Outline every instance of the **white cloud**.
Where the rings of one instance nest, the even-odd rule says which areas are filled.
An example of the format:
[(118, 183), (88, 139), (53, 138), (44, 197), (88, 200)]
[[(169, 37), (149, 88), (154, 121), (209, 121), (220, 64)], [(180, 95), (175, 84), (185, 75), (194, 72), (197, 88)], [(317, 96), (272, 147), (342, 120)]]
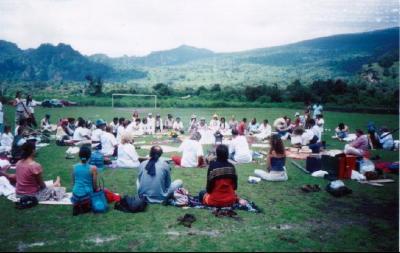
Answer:
[(395, 0), (349, 0), (285, 0), (281, 1), (253, 0), (84, 0), (0, 0), (0, 38), (15, 42), (22, 48), (35, 47), (45, 42), (56, 44), (62, 42), (70, 44), (84, 54), (105, 53), (113, 56), (126, 55), (143, 55), (153, 51), (172, 48), (184, 44), (206, 48), (219, 52), (235, 51), (283, 44), (316, 37), (340, 33), (357, 32), (396, 26), (399, 21), (399, 3)]

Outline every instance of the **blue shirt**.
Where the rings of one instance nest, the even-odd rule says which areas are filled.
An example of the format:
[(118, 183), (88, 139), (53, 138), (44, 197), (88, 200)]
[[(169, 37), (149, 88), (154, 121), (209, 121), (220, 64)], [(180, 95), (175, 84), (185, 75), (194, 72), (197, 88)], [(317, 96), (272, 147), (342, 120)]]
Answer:
[(75, 164), (73, 173), (74, 179), (73, 194), (78, 197), (83, 197), (92, 193), (93, 193), (93, 176), (91, 170), (91, 166), (88, 164)]

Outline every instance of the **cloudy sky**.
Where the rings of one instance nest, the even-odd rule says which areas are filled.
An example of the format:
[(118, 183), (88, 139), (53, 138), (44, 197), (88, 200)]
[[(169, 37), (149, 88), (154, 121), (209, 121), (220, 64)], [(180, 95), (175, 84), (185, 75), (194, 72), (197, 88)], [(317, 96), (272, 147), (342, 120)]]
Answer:
[(84, 54), (105, 53), (111, 56), (132, 55), (144, 55), (154, 51), (173, 48), (183, 44), (210, 49), (217, 52), (237, 51), (284, 44), (317, 37), (341, 33), (352, 33), (397, 26), (399, 25), (399, 4), (397, 0), (0, 0), (0, 39), (16, 42), (23, 49), (35, 47), (46, 42), (54, 44), (61, 42), (69, 44)]

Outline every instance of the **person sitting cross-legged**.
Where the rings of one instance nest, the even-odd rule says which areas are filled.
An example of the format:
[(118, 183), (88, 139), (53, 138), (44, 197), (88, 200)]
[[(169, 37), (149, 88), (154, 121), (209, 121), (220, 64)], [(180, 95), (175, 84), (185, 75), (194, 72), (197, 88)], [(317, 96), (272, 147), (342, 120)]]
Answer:
[(122, 135), (121, 140), (121, 144), (119, 144), (118, 148), (118, 152), (117, 166), (121, 168), (138, 168), (140, 164), (140, 160), (135, 148), (133, 144), (133, 137), (130, 133), (126, 133)]
[(190, 138), (183, 141), (179, 148), (179, 151), (182, 152), (182, 157), (176, 156), (172, 156), (172, 158), (171, 158), (176, 165), (179, 166), (187, 168), (200, 167), (204, 166), (204, 157), (203, 148), (200, 142), (201, 136), (200, 132), (196, 132), (192, 134)]
[(274, 134), (271, 138), (271, 146), (267, 160), (267, 172), (263, 170), (255, 170), (255, 175), (267, 181), (287, 181), (288, 178), (285, 166), (286, 155), (285, 154), (285, 148), (282, 140), (279, 135)]
[(234, 165), (228, 162), (229, 152), (227, 145), (218, 145), (216, 149), (216, 160), (211, 162), (210, 163), (207, 174), (207, 183), (206, 192), (199, 193), (204, 205), (216, 207), (228, 207), (233, 205), (239, 200), (236, 194), (238, 183), (238, 179)]
[(363, 131), (359, 129), (357, 129), (356, 132), (356, 136), (357, 136), (356, 140), (355, 140), (349, 144), (346, 144), (344, 149), (344, 153), (348, 155), (363, 156), (366, 154), (369, 148), (369, 143), (367, 134), (366, 136)]
[(234, 129), (232, 131), (232, 140), (229, 145), (229, 149), (230, 159), (240, 164), (248, 163), (252, 162), (252, 151), (251, 151), (247, 140), (245, 136), (243, 135), (239, 135), (239, 134), (238, 130)]
[(137, 188), (139, 197), (150, 203), (161, 203), (167, 200), (178, 188), (182, 187), (183, 183), (181, 180), (176, 180), (171, 183), (171, 167), (166, 161), (161, 158), (163, 152), (160, 146), (153, 146), (150, 151), (150, 160), (145, 161), (141, 163), (139, 167), (139, 171), (137, 183)]

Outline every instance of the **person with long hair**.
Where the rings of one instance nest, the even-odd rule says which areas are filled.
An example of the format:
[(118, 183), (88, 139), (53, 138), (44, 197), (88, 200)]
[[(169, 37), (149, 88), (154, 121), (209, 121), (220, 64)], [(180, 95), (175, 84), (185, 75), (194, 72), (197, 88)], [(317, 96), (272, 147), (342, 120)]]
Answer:
[(238, 185), (238, 177), (236, 173), (235, 167), (228, 161), (229, 155), (229, 148), (225, 145), (218, 145), (216, 149), (216, 160), (211, 162), (210, 163), (207, 174), (207, 181), (206, 192), (200, 193), (200, 197), (202, 201), (205, 205), (217, 207), (227, 207), (231, 206), (236, 203), (239, 199), (236, 192)]
[(57, 177), (55, 181), (43, 181), (43, 169), (41, 165), (35, 161), (35, 144), (31, 142), (27, 142), (22, 145), (22, 149), (21, 160), (17, 162), (16, 167), (16, 174), (14, 175), (3, 172), (0, 173), (0, 176), (4, 176), (12, 183), (16, 183), (16, 194), (19, 199), (25, 196), (36, 197), (38, 201), (46, 201), (51, 199), (56, 200), (60, 200), (65, 197), (65, 188), (61, 187), (60, 177)]
[(73, 195), (71, 199), (72, 203), (77, 203), (89, 198), (91, 194), (97, 189), (97, 174), (98, 174), (96, 166), (89, 165), (89, 161), (91, 157), (91, 149), (87, 146), (83, 146), (80, 148), (79, 155), (80, 163), (74, 165), (72, 176), (73, 187), (72, 191)]
[(268, 156), (266, 161), (266, 165), (267, 171), (261, 170), (255, 170), (256, 175), (264, 180), (269, 181), (287, 181), (288, 179), (285, 164), (286, 159), (285, 148), (284, 144), (282, 140), (279, 135), (275, 134), (271, 136), (271, 147), (268, 153)]
[(137, 188), (139, 197), (150, 203), (161, 203), (167, 200), (173, 194), (175, 190), (182, 187), (183, 183), (182, 180), (176, 180), (171, 183), (171, 167), (165, 160), (161, 158), (163, 152), (160, 146), (153, 146), (150, 151), (150, 159), (141, 163), (139, 167), (139, 171), (137, 183)]

